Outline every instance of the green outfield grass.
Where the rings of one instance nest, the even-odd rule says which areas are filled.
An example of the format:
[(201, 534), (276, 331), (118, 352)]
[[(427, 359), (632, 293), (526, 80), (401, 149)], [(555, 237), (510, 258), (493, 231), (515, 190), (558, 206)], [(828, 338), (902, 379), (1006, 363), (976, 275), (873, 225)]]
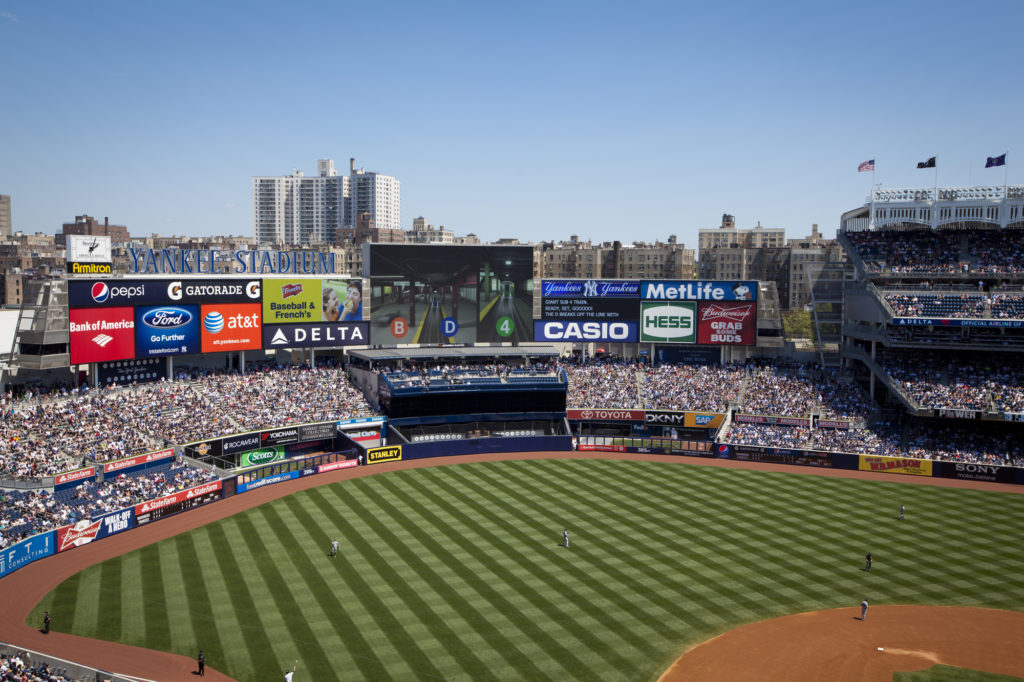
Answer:
[[(275, 680), (298, 659), (299, 680), (375, 680), (642, 680), (655, 678), (687, 646), (748, 622), (809, 610), (846, 606), (857, 616), (859, 602), (964, 605), (1022, 610), (1021, 530), (1024, 526), (1024, 496), (901, 484), (663, 463), (566, 459), (452, 465), (365, 477), (299, 493), (87, 569), (57, 587), (27, 621), (37, 625), (43, 607), (53, 614), (55, 629), (193, 656), (203, 647), (209, 664), (241, 680)], [(332, 536), (342, 542), (337, 559), (326, 557)], [(560, 548), (563, 526), (571, 530), (571, 549)], [(872, 573), (861, 571), (868, 550), (875, 559)], [(907, 520), (896, 520), (899, 504), (907, 506)]]

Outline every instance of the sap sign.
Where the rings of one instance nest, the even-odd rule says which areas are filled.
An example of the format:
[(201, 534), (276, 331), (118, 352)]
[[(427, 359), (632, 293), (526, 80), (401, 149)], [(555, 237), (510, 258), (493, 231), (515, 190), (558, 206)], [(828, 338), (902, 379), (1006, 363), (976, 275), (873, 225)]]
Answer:
[(637, 322), (627, 321), (610, 322), (606, 321), (571, 321), (537, 320), (534, 327), (534, 341), (545, 341), (584, 342), (636, 342), (638, 334)]
[(696, 303), (691, 302), (683, 303), (651, 303), (643, 302), (641, 306), (641, 326), (640, 341), (648, 342), (696, 343)]

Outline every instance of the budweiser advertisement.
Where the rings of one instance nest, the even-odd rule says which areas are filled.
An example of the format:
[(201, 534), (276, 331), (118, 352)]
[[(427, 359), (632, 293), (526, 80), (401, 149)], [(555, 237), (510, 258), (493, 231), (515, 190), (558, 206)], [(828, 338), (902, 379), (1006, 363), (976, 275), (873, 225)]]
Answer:
[(615, 409), (585, 408), (583, 409), (570, 409), (566, 410), (568, 419), (573, 420), (619, 421), (644, 421), (645, 410)]
[(135, 324), (133, 307), (114, 307), (116, 308), (69, 309), (69, 351), (71, 364), (85, 364), (89, 363), (131, 359), (135, 357)]
[(698, 307), (697, 343), (708, 345), (754, 345), (756, 341), (756, 302), (701, 302)]
[(127, 530), (133, 526), (133, 508), (129, 507), (101, 516), (86, 520), (81, 520), (74, 524), (58, 528), (56, 532), (56, 551), (61, 552)]

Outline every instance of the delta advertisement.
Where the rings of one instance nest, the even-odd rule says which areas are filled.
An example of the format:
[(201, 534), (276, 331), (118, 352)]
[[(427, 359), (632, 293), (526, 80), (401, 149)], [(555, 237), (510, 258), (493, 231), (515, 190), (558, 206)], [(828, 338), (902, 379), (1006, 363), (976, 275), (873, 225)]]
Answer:
[(367, 345), (369, 341), (369, 323), (364, 322), (301, 324), (277, 325), (264, 323), (262, 330), (263, 349), (292, 348), (337, 347), (351, 345)]
[(199, 309), (196, 305), (166, 306), (140, 307), (135, 308), (136, 354), (141, 358), (200, 353)]
[(5, 547), (0, 553), (0, 578), (27, 564), (55, 553), (55, 531), (48, 531)]
[(929, 460), (893, 457), (860, 455), (858, 469), (862, 471), (903, 474), (921, 476), (931, 476), (933, 461)]
[(111, 513), (80, 521), (76, 523), (56, 529), (56, 551), (60, 552), (90, 543), (96, 540), (108, 537), (134, 527), (134, 510), (131, 506)]
[(132, 359), (135, 357), (135, 318), (131, 306), (102, 309), (69, 309), (69, 347), (70, 361), (71, 365)]

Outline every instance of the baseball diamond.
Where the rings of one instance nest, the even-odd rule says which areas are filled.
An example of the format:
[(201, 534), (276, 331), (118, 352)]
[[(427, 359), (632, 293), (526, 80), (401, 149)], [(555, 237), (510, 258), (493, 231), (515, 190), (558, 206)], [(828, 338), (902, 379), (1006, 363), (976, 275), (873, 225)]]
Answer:
[[(4, 624), (0, 637), (30, 646), (44, 608), (54, 616), (49, 649), (110, 667), (113, 659), (141, 676), (146, 664), (135, 659), (137, 649), (80, 639), (86, 637), (178, 654), (141, 654), (162, 660), (164, 673), (150, 679), (190, 679), (196, 650), (205, 650), (207, 668), (241, 680), (272, 679), (296, 660), (303, 679), (658, 679), (685, 650), (742, 626), (818, 610), (844, 609), (849, 616), (866, 596), (874, 609), (864, 627), (874, 627), (892, 604), (982, 607), (1020, 616), (1024, 577), (1019, 568), (1019, 534), (1024, 517), (1024, 497), (1003, 492), (1011, 486), (972, 483), (983, 490), (956, 489), (867, 472), (796, 472), (771, 465), (679, 460), (655, 456), (551, 454), (520, 461), (511, 456), (466, 457), (450, 462), (393, 462), (366, 469), (349, 469), (269, 487), (37, 562), (0, 582), (0, 591), (27, 625)], [(795, 678), (820, 679), (823, 669), (802, 670), (799, 658), (785, 662)], [(915, 513), (902, 523), (891, 513), (897, 500)], [(325, 557), (323, 549), (336, 536), (343, 547), (335, 560)], [(873, 572), (860, 571), (865, 547), (875, 554)], [(572, 552), (560, 548), (563, 527), (572, 531)], [(803, 632), (804, 649), (812, 649), (820, 631)], [(747, 656), (744, 662), (758, 671), (768, 661)], [(929, 667), (932, 660), (915, 659), (909, 670)]]

